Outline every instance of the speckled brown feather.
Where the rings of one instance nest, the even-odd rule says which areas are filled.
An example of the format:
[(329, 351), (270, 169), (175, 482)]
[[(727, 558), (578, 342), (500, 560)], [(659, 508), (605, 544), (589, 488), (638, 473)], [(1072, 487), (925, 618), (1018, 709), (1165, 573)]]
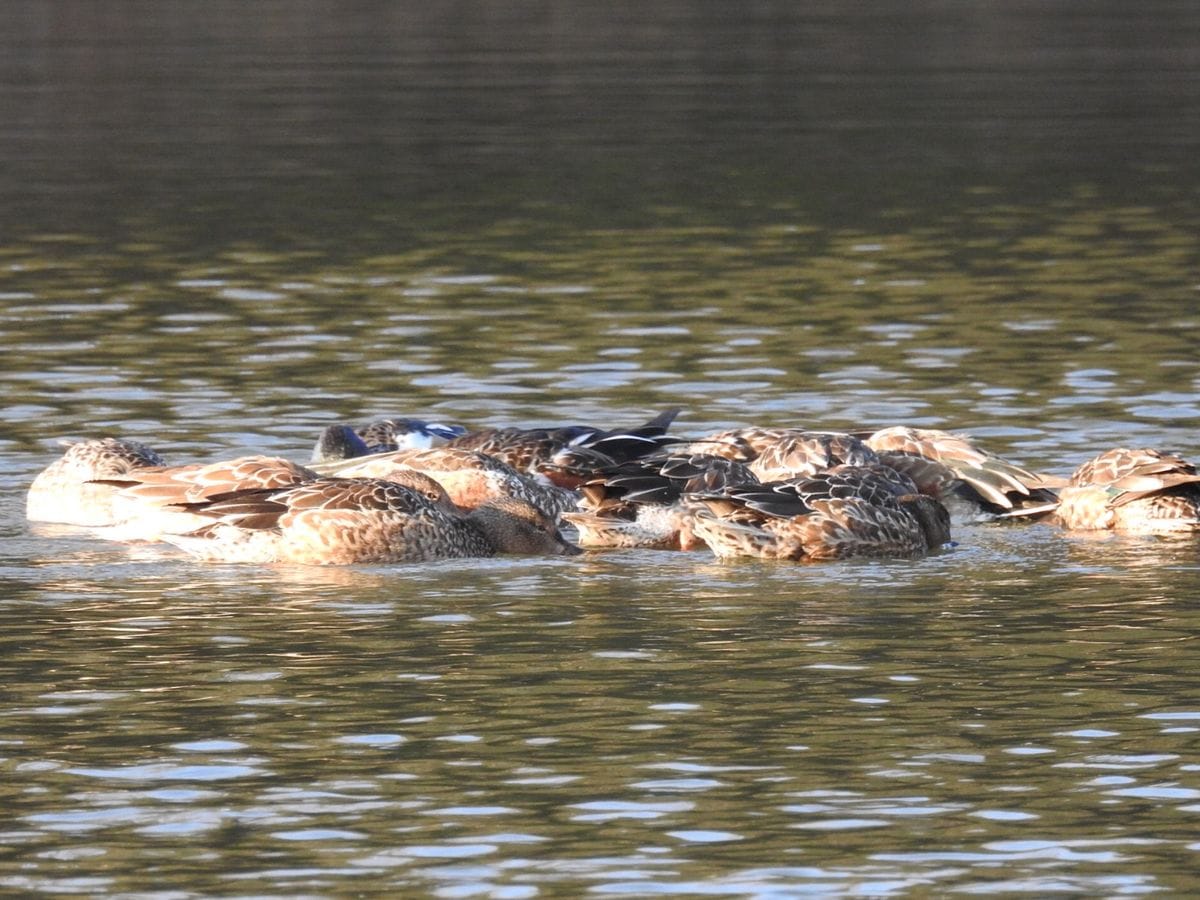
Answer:
[(631, 518), (587, 512), (564, 513), (563, 520), (574, 526), (578, 532), (577, 544), (584, 549), (653, 549), (676, 550), (681, 548), (680, 534), (684, 525), (677, 514), (672, 521), (666, 507), (660, 507), (657, 511), (645, 512), (634, 510)]
[(723, 494), (703, 497), (707, 510), (694, 516), (693, 530), (719, 557), (742, 556), (802, 560), (814, 560), (862, 556), (907, 556), (924, 553), (950, 540), (949, 516), (944, 507), (933, 498), (916, 493), (910, 479), (883, 466), (841, 466), (813, 478), (727, 491)]
[(612, 466), (598, 472), (581, 486), (583, 512), (563, 516), (580, 530), (580, 544), (589, 548), (628, 548), (689, 549), (695, 546), (690, 530), (690, 515), (684, 511), (684, 495), (694, 492), (712, 492), (734, 485), (758, 482), (745, 465), (722, 457), (693, 453), (651, 456)]
[(1193, 464), (1180, 457), (1147, 448), (1117, 448), (1103, 453), (1079, 466), (1071, 476), (1070, 485), (1061, 490), (1055, 516), (1059, 523), (1071, 530), (1108, 530), (1147, 534), (1197, 530), (1200, 526), (1200, 475)]
[(757, 479), (746, 465), (723, 457), (694, 453), (647, 457), (612, 466), (599, 471), (581, 485), (583, 500), (580, 506), (597, 511), (634, 503), (670, 504), (677, 502), (683, 494), (719, 490), (726, 486), (757, 483)]
[(451, 440), (446, 446), (479, 451), (502, 460), (520, 472), (538, 473), (547, 466), (554, 467), (556, 455), (567, 448), (576, 447), (599, 451), (609, 459), (619, 462), (652, 453), (667, 444), (676, 442), (665, 433), (680, 411), (674, 407), (633, 428), (608, 430), (590, 426), (577, 425), (548, 428), (497, 428), (481, 430)]
[(879, 462), (876, 453), (861, 440), (851, 435), (837, 432), (795, 432), (786, 434), (764, 448), (756, 459), (748, 465), (750, 470), (763, 482), (813, 475), (839, 465), (863, 465)]
[(165, 465), (164, 460), (153, 450), (141, 442), (114, 438), (99, 438), (71, 444), (61, 457), (36, 476), (29, 489), (26, 502), (26, 516), (31, 521), (51, 522), (92, 527), (111, 526), (114, 520), (112, 502), (117, 490), (111, 485), (97, 483), (99, 479), (118, 478), (140, 469)]
[(760, 484), (732, 485), (713, 493), (702, 493), (695, 496), (719, 514), (735, 514), (739, 509), (776, 518), (789, 518), (812, 511), (813, 501), (831, 499), (858, 499), (874, 505), (895, 505), (895, 497), (917, 492), (916, 486), (907, 476), (881, 464), (864, 466), (838, 466), (816, 475)]
[(473, 509), (502, 497), (514, 497), (525, 501), (553, 516), (577, 507), (578, 498), (574, 493), (558, 487), (540, 483), (504, 462), (481, 452), (449, 446), (429, 449), (404, 451), (352, 460), (334, 467), (339, 475), (346, 477), (378, 477), (394, 479), (399, 470), (405, 468), (428, 475), (440, 484), (455, 504), (465, 509)]
[(1195, 465), (1180, 457), (1147, 448), (1134, 449), (1118, 448), (1103, 453), (1079, 466), (1070, 478), (1071, 486), (1098, 485), (1114, 489), (1121, 493), (1120, 502), (1128, 502), (1183, 485), (1200, 483)]
[(126, 499), (144, 500), (161, 504), (199, 501), (217, 494), (240, 489), (277, 489), (313, 480), (317, 477), (315, 472), (283, 458), (252, 455), (213, 463), (136, 469), (125, 478), (109, 478), (106, 482), (121, 487), (121, 496)]
[(185, 533), (203, 523), (185, 509), (186, 505), (238, 490), (275, 490), (310, 481), (317, 477), (313, 471), (283, 458), (253, 455), (211, 463), (138, 469), (119, 477), (106, 479), (102, 482), (117, 488), (113, 501), (113, 527), (101, 536), (120, 541), (155, 541), (165, 533)]
[(778, 442), (787, 435), (803, 433), (801, 429), (787, 428), (775, 428), (751, 426), (720, 431), (682, 445), (675, 450), (679, 453), (696, 453), (717, 456), (745, 463), (753, 461), (768, 447)]
[(879, 506), (857, 498), (840, 498), (813, 501), (813, 514), (784, 520), (773, 520), (765, 523), (764, 529), (773, 534), (785, 558), (819, 560), (855, 557), (903, 557), (924, 554), (931, 548), (925, 533), (912, 513), (900, 506)]
[[(1062, 484), (1049, 476), (1033, 473), (977, 446), (968, 437), (939, 430), (894, 426), (871, 433), (865, 442), (878, 453), (883, 461), (909, 472), (922, 487), (922, 492), (948, 500), (956, 478), (972, 494), (965, 497), (989, 512), (1003, 512), (1024, 505), (1051, 502), (1055, 499), (1051, 489)], [(927, 466), (923, 472), (910, 460), (913, 456), (944, 465), (948, 473)]]
[(261, 490), (235, 492), (186, 507), (193, 512), (216, 521), (190, 534), (164, 538), (203, 559), (267, 563), (277, 562), (324, 565), (370, 562), (411, 562), (447, 558), (490, 556), (498, 552), (564, 554), (579, 552), (561, 538), (549, 517), (528, 504), (506, 497), (463, 516), (448, 513), (419, 492), (386, 480), (327, 478), (278, 491)]

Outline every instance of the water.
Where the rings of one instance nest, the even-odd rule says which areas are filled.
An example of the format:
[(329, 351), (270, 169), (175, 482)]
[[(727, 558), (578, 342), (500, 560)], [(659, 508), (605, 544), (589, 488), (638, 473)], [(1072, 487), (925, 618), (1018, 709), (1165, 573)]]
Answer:
[(1199, 457), (1196, 156), (1200, 18), (1187, 4), (873, 4), (861, 11), (779, 4), (528, 8), (283, 5), (33, 3), (0, 10), (0, 202), (0, 327), (5, 429), (0, 434), (0, 657), (6, 696), (0, 707), (0, 889), (15, 894), (156, 896), (747, 896), (1194, 893), (1200, 788), (1196, 541), (1066, 536), (1044, 527), (961, 527), (954, 548), (926, 560), (797, 566), (650, 552), (326, 570), (197, 565), (162, 547), (127, 548), (23, 520), (24, 489), (66, 438), (112, 433), (144, 438), (176, 462), (264, 450), (304, 459), (322, 425), (391, 413), (478, 423), (636, 422), (678, 404), (683, 435), (747, 422), (835, 427), (904, 423), (967, 430), (998, 452), (1058, 475), (1107, 446), (1147, 444)]

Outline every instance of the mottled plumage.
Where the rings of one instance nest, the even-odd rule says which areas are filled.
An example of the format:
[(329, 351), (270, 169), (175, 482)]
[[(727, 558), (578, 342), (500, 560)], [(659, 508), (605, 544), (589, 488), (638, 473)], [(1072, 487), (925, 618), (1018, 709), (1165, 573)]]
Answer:
[(503, 497), (511, 497), (528, 502), (552, 517), (576, 508), (578, 498), (573, 492), (539, 482), (500, 460), (483, 453), (450, 446), (426, 449), (403, 451), (315, 466), (324, 474), (334, 474), (344, 477), (365, 477), (395, 480), (397, 471), (405, 469), (424, 473), (439, 483), (458, 506), (469, 510)]
[(880, 461), (911, 476), (922, 492), (938, 498), (955, 512), (969, 518), (982, 514), (996, 515), (1026, 508), (1040, 508), (1055, 501), (1053, 488), (1062, 484), (1051, 477), (1031, 472), (978, 447), (967, 437), (938, 430), (894, 426), (876, 431), (865, 437), (866, 444), (879, 454)]
[(700, 497), (708, 508), (696, 514), (691, 528), (721, 558), (744, 556), (812, 561), (860, 556), (879, 557), (909, 557), (923, 554), (951, 540), (948, 511), (936, 499), (917, 493), (910, 479), (884, 466), (839, 466), (810, 478), (729, 490)]
[(611, 549), (641, 549), (688, 550), (704, 547), (703, 543), (695, 539), (691, 527), (693, 514), (682, 503), (674, 505), (642, 504), (636, 505), (627, 516), (582, 511), (563, 514), (562, 518), (578, 530), (578, 546), (588, 550)]
[(635, 428), (611, 430), (590, 426), (577, 425), (549, 428), (499, 428), (476, 431), (450, 441), (448, 446), (478, 451), (500, 459), (519, 471), (545, 475), (553, 480), (556, 470), (563, 466), (562, 451), (573, 448), (586, 449), (602, 454), (600, 462), (620, 462), (649, 454), (675, 441), (666, 431), (680, 410), (670, 409)]
[[(111, 539), (126, 541), (149, 541), (161, 539), (164, 534), (184, 534), (209, 523), (209, 519), (191, 510), (191, 505), (241, 491), (271, 491), (311, 482), (319, 477), (313, 470), (278, 457), (248, 456), (231, 460), (171, 467), (141, 469), (104, 482), (118, 488), (113, 501), (114, 526), (102, 535)], [(451, 512), (457, 511), (444, 489), (435, 480), (413, 470), (405, 469), (389, 473), (389, 479), (412, 489)]]
[(99, 438), (71, 444), (61, 457), (36, 476), (28, 491), (26, 509), (29, 521), (49, 522), (92, 527), (102, 527), (113, 524), (113, 498), (116, 492), (112, 486), (95, 482), (99, 480), (122, 476), (139, 469), (165, 465), (164, 461), (154, 450), (137, 441), (112, 438)]
[(757, 479), (746, 465), (723, 457), (694, 453), (670, 453), (633, 460), (602, 469), (581, 485), (582, 506), (589, 509), (602, 510), (625, 504), (638, 503), (670, 504), (678, 500), (683, 494), (719, 490), (727, 486), (758, 483)]
[(861, 440), (849, 434), (836, 432), (801, 431), (785, 433), (777, 440), (764, 446), (757, 457), (749, 465), (751, 471), (763, 482), (815, 475), (839, 465), (863, 466), (879, 462), (876, 453)]
[(1179, 457), (1148, 448), (1134, 449), (1118, 448), (1104, 453), (1084, 463), (1072, 474), (1069, 484), (1060, 491), (1055, 519), (1066, 528), (1074, 530), (1109, 530), (1133, 533), (1163, 533), (1195, 530), (1200, 527), (1200, 475), (1193, 464)]
[(580, 533), (579, 544), (588, 549), (636, 547), (667, 549), (691, 549), (702, 545), (692, 535), (690, 525), (692, 517), (683, 496), (688, 493), (717, 491), (728, 486), (758, 482), (744, 464), (722, 457), (697, 453), (656, 455), (614, 465), (599, 471), (581, 484), (581, 512), (564, 514), (564, 520), (576, 526)]
[(184, 536), (167, 535), (164, 539), (203, 559), (239, 562), (332, 565), (359, 563), (415, 562), (449, 558), (484, 557), (500, 553), (571, 554), (579, 551), (562, 539), (550, 518), (525, 502), (509, 498), (493, 501), (463, 516), (449, 511), (420, 492), (393, 482), (376, 479), (325, 478), (285, 489), (238, 491), (186, 506), (188, 510), (212, 522)]
[(717, 456), (749, 464), (765, 450), (787, 436), (802, 433), (802, 429), (749, 426), (717, 432), (684, 444), (676, 448), (677, 453), (694, 453)]

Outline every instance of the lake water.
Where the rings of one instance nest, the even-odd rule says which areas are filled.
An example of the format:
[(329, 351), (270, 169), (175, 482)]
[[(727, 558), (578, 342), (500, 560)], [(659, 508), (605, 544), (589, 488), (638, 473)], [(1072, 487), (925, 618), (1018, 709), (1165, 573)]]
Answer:
[(905, 423), (967, 431), (1000, 454), (1059, 475), (1108, 446), (1149, 444), (1200, 459), (1200, 12), (1190, 3), (781, 3), (528, 4), (108, 3), (14, 3), (0, 8), (0, 369), (5, 407), (0, 444), (0, 793), (0, 893), (131, 897), (423, 895), (457, 897), (925, 895), (946, 894), (1190, 895), (1200, 886), (1200, 546), (1196, 539), (1070, 537), (1043, 526), (958, 528), (955, 547), (924, 560), (794, 566), (655, 551), (338, 569), (199, 565), (164, 547), (129, 548), (24, 520), (24, 490), (65, 439), (113, 433), (147, 440), (176, 463), (260, 451), (305, 458), (323, 425), (387, 415), (438, 417), (471, 424), (634, 423), (676, 405), (681, 436), (749, 423), (835, 428)]

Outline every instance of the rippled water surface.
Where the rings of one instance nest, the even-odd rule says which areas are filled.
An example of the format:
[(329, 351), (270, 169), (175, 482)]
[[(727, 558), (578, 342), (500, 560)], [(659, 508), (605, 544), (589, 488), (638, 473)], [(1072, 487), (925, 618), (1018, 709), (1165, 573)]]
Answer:
[(968, 431), (998, 453), (1057, 475), (1111, 445), (1152, 445), (1200, 459), (1200, 169), (1200, 15), (1187, 4), (889, 4), (854, 11), (802, 4), (714, 5), (666, 2), (641, 7), (350, 6), (333, 16), (320, 4), (17, 3), (0, 11), (0, 204), (0, 360), (5, 426), (0, 436), (0, 794), (0, 891), (16, 894), (171, 897), (405, 895), (458, 897), (916, 895), (948, 893), (1190, 894), (1200, 888), (1200, 580), (1196, 539), (1070, 537), (1044, 526), (962, 526), (954, 547), (925, 560), (796, 566), (657, 552), (328, 569), (198, 565), (167, 548), (111, 545), (78, 530), (25, 523), (24, 490), (65, 439), (113, 433), (145, 439), (178, 463), (264, 450), (304, 460), (323, 425), (390, 414), (487, 424), (633, 423), (675, 405), (684, 437), (748, 422), (837, 428), (903, 423)]

